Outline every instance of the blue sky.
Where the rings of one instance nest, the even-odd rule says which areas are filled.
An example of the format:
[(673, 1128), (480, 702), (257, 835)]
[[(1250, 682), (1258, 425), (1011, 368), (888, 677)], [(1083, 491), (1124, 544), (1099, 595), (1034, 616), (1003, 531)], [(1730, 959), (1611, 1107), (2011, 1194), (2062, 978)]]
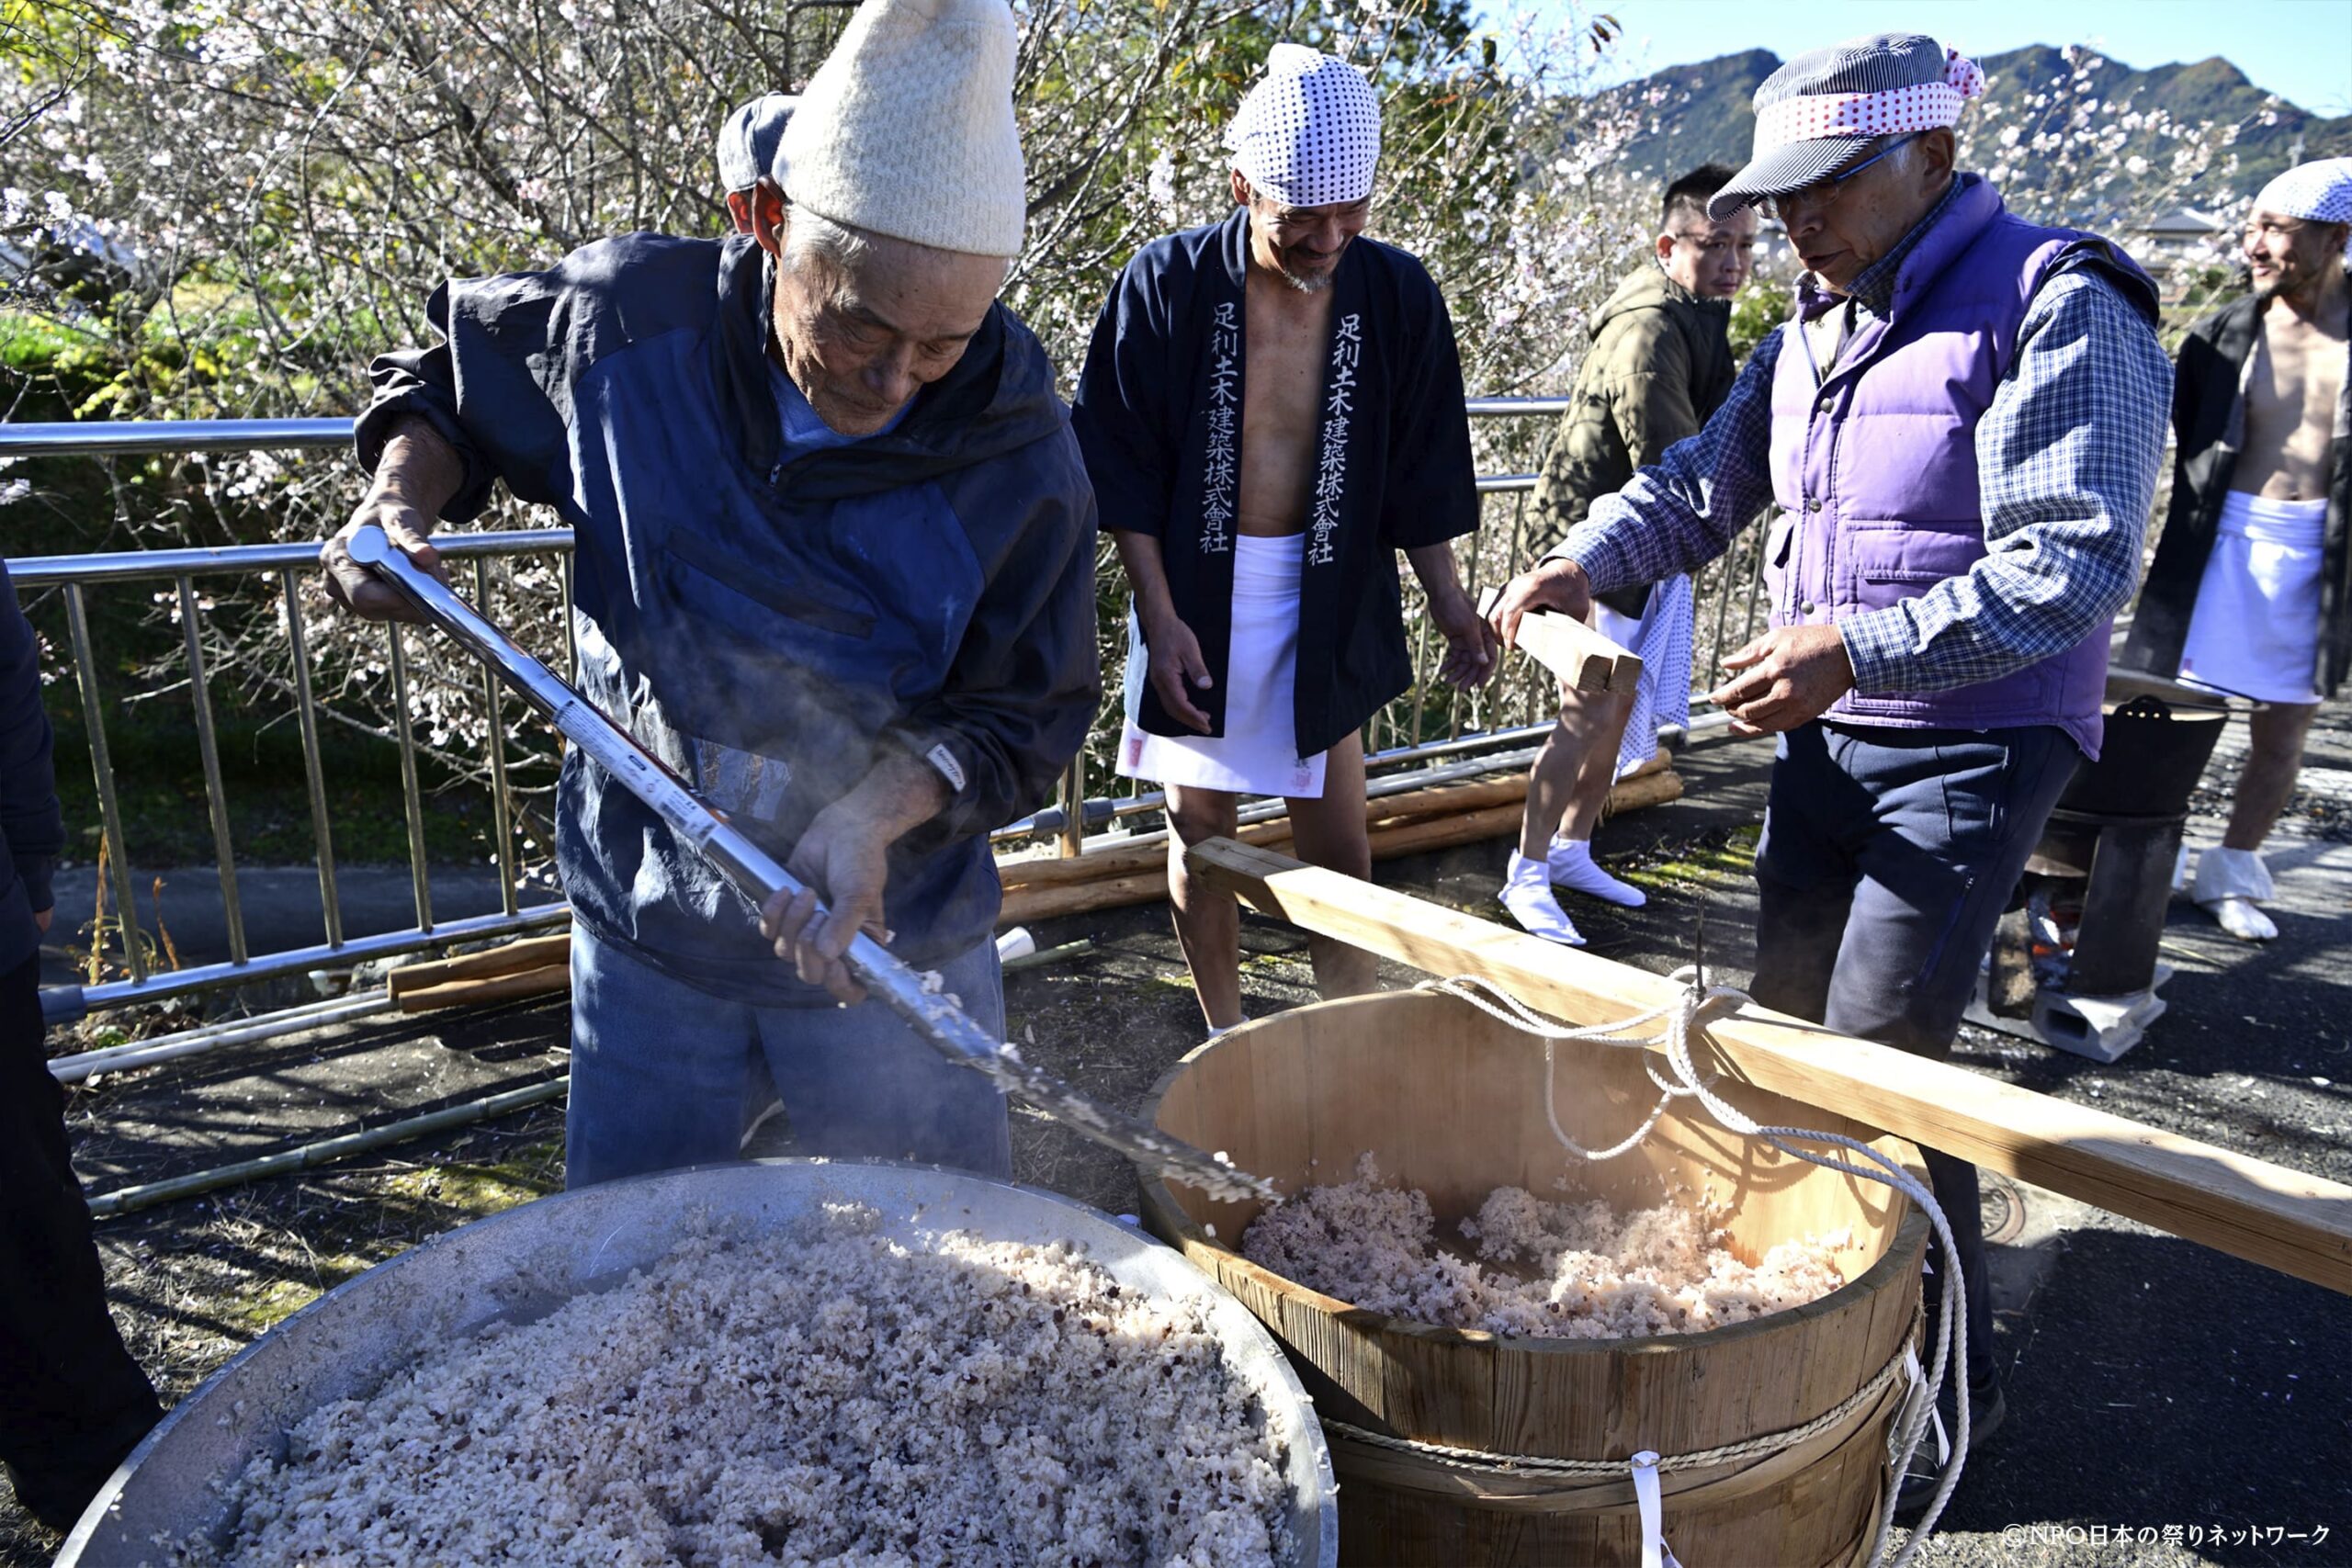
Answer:
[(1488, 16), (1529, 9), (1553, 22), (1605, 10), (1625, 27), (1615, 79), (1632, 79), (1659, 68), (1755, 48), (1770, 49), (1783, 58), (1844, 38), (1882, 30), (1923, 30), (1972, 55), (1993, 54), (2031, 43), (2088, 42), (2135, 68), (2221, 55), (2233, 61), (2253, 82), (2318, 115), (2352, 114), (2352, 0), (1488, 0)]

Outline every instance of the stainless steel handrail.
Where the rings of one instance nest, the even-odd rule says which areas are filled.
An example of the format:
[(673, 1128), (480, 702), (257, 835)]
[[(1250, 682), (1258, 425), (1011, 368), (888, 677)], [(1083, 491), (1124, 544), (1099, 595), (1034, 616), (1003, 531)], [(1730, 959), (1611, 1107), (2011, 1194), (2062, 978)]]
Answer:
[[(334, 449), (351, 446), (356, 423), (347, 416), (296, 419), (232, 419), (156, 421), (28, 422), (0, 426), (0, 457), (130, 456), (296, 449)], [(1465, 412), (1474, 418), (1509, 417), (1562, 413), (1571, 405), (1566, 398), (1498, 398), (1465, 399)]]
[[(513, 867), (513, 817), (503, 743), (492, 747), (502, 913), (435, 923), (424, 851), (414, 734), (396, 725), (417, 924), (411, 930), (356, 939), (345, 935), (309, 657), (297, 608), (301, 577), (319, 569), (317, 544), (296, 542), (268, 545), (79, 554), (12, 560), (10, 573), (22, 590), (62, 589), (75, 630), (72, 653), (82, 687), (111, 868), (108, 889), (130, 926), (131, 867), (106, 739), (83, 597), (87, 586), (168, 582), (183, 620), (231, 961), (152, 975), (135, 935), (125, 930), (129, 981), (52, 988), (43, 998), (53, 1019), (473, 941), (514, 935), (561, 921), (561, 905), (522, 906)], [(276, 953), (251, 953), (239, 900), (194, 584), (198, 578), (280, 573), (320, 883), (324, 943)], [(0, 425), (0, 457), (87, 457), (333, 448), (351, 440), (350, 420), (127, 422)], [(1412, 698), (1410, 719), (1386, 718), (1387, 745), (1367, 757), (1376, 771), (1532, 743), (1550, 727), (1532, 703), (1521, 723), (1510, 723), (1492, 694)], [(999, 844), (1060, 835), (1065, 853), (1083, 851), (1087, 835), (1160, 807), (1159, 792), (1086, 797), (1083, 772), (1073, 768), (1060, 804), (996, 831)], [(474, 591), (488, 604), (490, 562), (503, 558), (553, 555), (570, 602), (572, 530), (554, 527), (447, 535), (435, 541), (444, 558), (475, 562)], [(1514, 496), (1509, 553), (1516, 563), (1526, 537), (1526, 498), (1537, 480), (1532, 472), (1479, 475), (1480, 494)], [(1467, 412), (1480, 418), (1555, 415), (1569, 406), (1566, 399), (1468, 399)], [(397, 639), (389, 652), (395, 682), (410, 675)], [(1424, 700), (1442, 702), (1438, 737), (1431, 739)], [(567, 624), (568, 671), (576, 678), (576, 654)], [(1425, 665), (1430, 649), (1425, 627), (1415, 658)], [(495, 696), (498, 682), (485, 669), (485, 691)], [(1709, 606), (1721, 623), (1731, 607), (1726, 604)], [(1468, 572), (1475, 590), (1480, 563), (1474, 558)], [(1280, 807), (1253, 803), (1253, 815)]]
[(0, 426), (0, 456), (10, 458), (62, 456), (96, 457), (343, 447), (352, 443), (355, 422), (347, 418), (26, 423)]
[[(190, 576), (313, 570), (318, 568), (320, 546), (317, 542), (288, 543), (23, 558), (9, 560), (10, 574), (18, 587), (45, 587), (71, 582), (118, 583)], [(571, 550), (573, 540), (570, 527), (447, 534), (435, 538), (435, 549), (446, 558), (497, 558)]]

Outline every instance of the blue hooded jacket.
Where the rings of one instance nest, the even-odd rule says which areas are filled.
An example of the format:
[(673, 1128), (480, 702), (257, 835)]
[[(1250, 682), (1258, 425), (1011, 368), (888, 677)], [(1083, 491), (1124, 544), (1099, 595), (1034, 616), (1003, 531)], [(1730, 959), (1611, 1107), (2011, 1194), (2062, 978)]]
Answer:
[[(461, 524), (480, 513), (496, 479), (523, 500), (552, 505), (575, 530), (574, 611), (583, 692), (784, 859), (818, 810), (850, 791), (889, 746), (924, 759), (951, 784), (951, 804), (891, 850), (886, 914), (900, 958), (931, 965), (989, 938), (1001, 897), (986, 834), (1044, 803), (1097, 710), (1093, 495), (1042, 347), (1000, 303), (949, 375), (925, 388), (888, 434), (787, 457), (766, 347), (772, 291), (766, 254), (747, 236), (715, 243), (638, 233), (582, 247), (548, 271), (447, 283), (427, 305), (443, 344), (380, 356), (370, 371), (379, 391), (357, 428), (358, 457), (371, 472), (401, 418), (424, 418), (465, 457), (468, 479), (442, 515)], [(759, 1006), (831, 1005), (776, 959), (756, 931), (756, 910), (646, 808), (575, 750), (564, 761), (558, 802), (558, 863), (576, 919), (706, 992)]]

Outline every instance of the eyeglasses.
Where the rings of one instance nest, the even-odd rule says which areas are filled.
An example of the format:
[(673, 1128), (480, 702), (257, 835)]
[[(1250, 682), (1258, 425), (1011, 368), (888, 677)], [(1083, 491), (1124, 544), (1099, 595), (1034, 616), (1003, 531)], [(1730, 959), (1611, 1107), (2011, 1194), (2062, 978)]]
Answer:
[(1794, 215), (1811, 208), (1826, 208), (1838, 202), (1857, 175), (1900, 149), (1919, 133), (1914, 132), (1897, 138), (1879, 152), (1838, 175), (1789, 193), (1762, 198), (1758, 204), (1767, 217), (1786, 225)]
[(1710, 259), (1720, 259), (1728, 255), (1749, 256), (1758, 248), (1758, 240), (1722, 235), (1709, 236), (1672, 231), (1669, 236), (1678, 242), (1690, 246)]

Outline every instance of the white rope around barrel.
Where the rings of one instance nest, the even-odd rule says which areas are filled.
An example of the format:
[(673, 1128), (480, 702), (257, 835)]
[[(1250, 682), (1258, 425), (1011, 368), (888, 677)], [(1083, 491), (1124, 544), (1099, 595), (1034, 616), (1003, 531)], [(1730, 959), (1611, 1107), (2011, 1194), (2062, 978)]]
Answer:
[[(1596, 1461), (1504, 1454), (1377, 1433), (1327, 1416), (1320, 1418), (1324, 1427), (1355, 1442), (1407, 1453), (1446, 1467), (1478, 1473), (1601, 1481), (1624, 1476), (1628, 1461)], [(1765, 1458), (1804, 1444), (1836, 1427), (1878, 1397), (1893, 1383), (1906, 1376), (1905, 1359), (1912, 1353), (1907, 1344), (1855, 1393), (1822, 1415), (1800, 1426), (1725, 1445), (1657, 1458), (1654, 1466), (1661, 1474), (1715, 1468)]]
[[(1545, 1110), (1555, 1135), (1566, 1150), (1590, 1162), (1612, 1158), (1640, 1145), (1676, 1098), (1694, 1098), (1722, 1127), (1736, 1134), (1758, 1138), (1792, 1158), (1891, 1187), (1920, 1208), (1941, 1243), (1938, 1332), (1922, 1400), (1905, 1405), (1897, 1416), (1893, 1472), (1897, 1488), (1929, 1426), (1949, 1367), (1965, 1367), (1966, 1329), (1957, 1247), (1947, 1218), (1928, 1188), (1885, 1155), (1857, 1139), (1821, 1131), (1758, 1122), (1712, 1090), (1720, 1075), (1701, 1076), (1692, 1057), (1692, 1041), (1711, 1020), (1734, 1014), (1753, 999), (1736, 987), (1705, 985), (1696, 968), (1685, 965), (1668, 976), (1684, 987), (1676, 1001), (1612, 1023), (1574, 1028), (1555, 1023), (1487, 980), (1467, 975), (1425, 981), (1416, 988), (1452, 997), (1545, 1043)], [(1557, 1118), (1555, 1045), (1564, 1040), (1650, 1052), (1663, 1049), (1668, 1073), (1645, 1056), (1645, 1066), (1662, 1096), (1634, 1134), (1605, 1150), (1590, 1151), (1566, 1134)], [(1957, 1429), (1934, 1496), (1903, 1548), (1890, 1562), (1885, 1552), (1894, 1527), (1892, 1506), (1885, 1510), (1871, 1556), (1871, 1568), (1908, 1568), (1942, 1512), (1961, 1475), (1969, 1442), (1970, 1412), (1964, 1388), (1957, 1401)], [(1830, 1145), (1861, 1156), (1866, 1166), (1793, 1145), (1801, 1143)], [(1633, 1033), (1663, 1021), (1663, 1032)]]

